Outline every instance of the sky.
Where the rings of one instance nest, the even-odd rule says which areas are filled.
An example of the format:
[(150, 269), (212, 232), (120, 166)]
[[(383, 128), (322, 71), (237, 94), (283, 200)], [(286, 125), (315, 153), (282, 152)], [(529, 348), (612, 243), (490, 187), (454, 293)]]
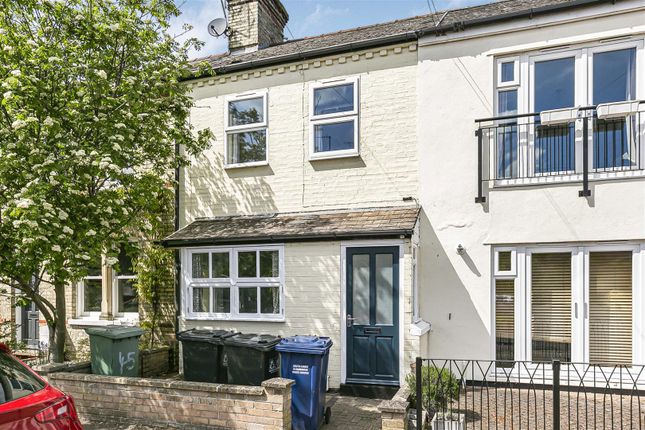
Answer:
[[(300, 38), (346, 29), (429, 13), (431, 7), (440, 10), (457, 8), (487, 2), (487, 0), (282, 0), (290, 16), (285, 35), (288, 39)], [(226, 52), (227, 42), (225, 38), (214, 38), (207, 33), (207, 24), (214, 18), (223, 17), (221, 0), (175, 0), (183, 14), (172, 22), (171, 33), (176, 36), (184, 33), (183, 24), (189, 24), (194, 28), (189, 32), (178, 38), (194, 37), (206, 43), (198, 53), (194, 51), (190, 53), (193, 58)]]

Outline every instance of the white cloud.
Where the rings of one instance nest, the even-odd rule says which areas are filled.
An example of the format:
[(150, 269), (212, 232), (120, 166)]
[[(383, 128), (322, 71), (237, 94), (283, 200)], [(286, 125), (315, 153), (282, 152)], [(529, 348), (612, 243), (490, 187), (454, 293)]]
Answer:
[(227, 51), (227, 38), (224, 36), (216, 38), (208, 34), (207, 24), (213, 19), (224, 16), (219, 0), (186, 0), (181, 7), (182, 14), (178, 17), (172, 20), (169, 32), (172, 35), (179, 35), (185, 32), (183, 28), (184, 24), (189, 24), (194, 28), (176, 39), (183, 41), (189, 38), (194, 37), (206, 44), (198, 51), (192, 49), (189, 53), (191, 58), (202, 57)]

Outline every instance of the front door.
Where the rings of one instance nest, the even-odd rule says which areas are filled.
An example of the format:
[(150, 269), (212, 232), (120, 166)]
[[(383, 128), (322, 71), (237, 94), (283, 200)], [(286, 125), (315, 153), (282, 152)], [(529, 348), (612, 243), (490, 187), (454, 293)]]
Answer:
[(21, 335), (22, 342), (25, 343), (28, 348), (38, 348), (39, 344), (39, 312), (34, 302), (20, 308), (22, 313)]
[(347, 339), (346, 357), (347, 369), (346, 382), (391, 385), (399, 384), (399, 247), (358, 247), (347, 249), (346, 309)]

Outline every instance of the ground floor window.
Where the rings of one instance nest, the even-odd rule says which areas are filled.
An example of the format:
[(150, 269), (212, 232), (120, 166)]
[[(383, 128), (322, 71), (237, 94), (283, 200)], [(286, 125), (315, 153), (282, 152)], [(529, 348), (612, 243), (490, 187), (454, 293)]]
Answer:
[[(518, 270), (512, 274), (495, 274), (493, 281), (494, 299), (495, 348), (497, 360), (525, 360), (537, 362), (549, 362), (553, 360), (607, 364), (630, 364), (640, 362), (644, 357), (635, 357), (633, 352), (645, 346), (645, 341), (640, 337), (641, 318), (640, 306), (636, 298), (642, 294), (642, 282), (639, 277), (641, 262), (645, 257), (645, 247), (638, 245), (560, 247), (518, 247), (513, 250), (513, 264), (517, 264)], [(508, 258), (507, 249), (493, 251), (504, 252), (503, 260)], [(502, 256), (494, 256), (496, 262)]]
[(283, 262), (284, 254), (283, 247), (279, 245), (257, 246), (221, 247), (186, 249), (183, 254), (184, 312), (188, 318), (275, 320), (284, 318), (283, 301), (284, 275)]

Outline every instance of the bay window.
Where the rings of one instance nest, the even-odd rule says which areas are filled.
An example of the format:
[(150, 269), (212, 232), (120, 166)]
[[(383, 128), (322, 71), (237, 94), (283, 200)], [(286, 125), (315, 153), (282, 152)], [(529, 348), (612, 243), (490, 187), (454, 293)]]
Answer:
[(255, 92), (235, 96), (227, 99), (226, 104), (225, 161), (227, 167), (240, 167), (267, 164), (268, 160), (268, 145), (267, 96), (266, 92), (259, 93)]
[[(645, 245), (596, 245), (592, 246), (519, 247), (512, 249), (518, 260), (518, 269), (516, 273), (509, 271), (495, 271), (493, 281), (494, 301), (495, 347), (497, 360), (525, 360), (537, 362), (548, 362), (555, 360), (570, 362), (588, 362), (594, 364), (623, 364), (642, 363), (645, 357), (641, 351), (645, 346), (645, 339), (641, 334), (645, 321), (638, 298), (642, 296), (642, 282), (639, 275), (645, 256)], [(494, 250), (496, 260), (506, 264), (508, 247)]]
[(185, 297), (185, 313), (188, 318), (210, 319), (280, 320), (284, 317), (283, 302), (283, 246), (270, 245), (259, 247), (207, 248), (186, 250), (184, 255), (187, 263), (184, 272)]
[(351, 79), (340, 79), (318, 83), (312, 86), (310, 111), (311, 125), (310, 150), (309, 159), (315, 159), (332, 158), (358, 155), (358, 78)]

